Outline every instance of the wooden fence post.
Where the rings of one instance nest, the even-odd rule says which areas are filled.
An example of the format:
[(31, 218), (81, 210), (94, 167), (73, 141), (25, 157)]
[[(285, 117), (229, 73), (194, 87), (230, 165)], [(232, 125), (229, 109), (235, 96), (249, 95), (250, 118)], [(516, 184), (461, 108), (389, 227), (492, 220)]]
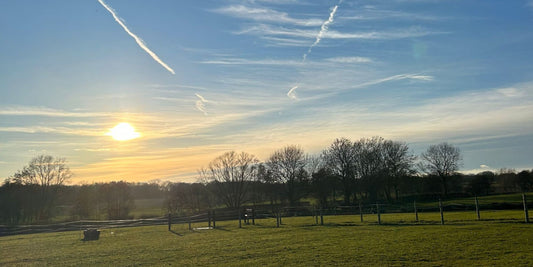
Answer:
[(169, 211), (168, 216), (168, 231), (171, 231), (171, 214)]
[(316, 207), (315, 206), (314, 214), (315, 220), (315, 224), (318, 225), (318, 212)]
[(441, 225), (444, 225), (444, 221), (443, 210), (442, 202), (440, 198), (439, 199), (439, 205), (440, 213), (441, 221)]
[(189, 215), (188, 219), (188, 223), (189, 231), (193, 230), (192, 229), (191, 218)]
[(526, 217), (525, 222), (528, 223), (529, 223), (529, 213), (527, 209), (527, 202), (526, 195), (524, 192), (522, 195), (522, 202), (524, 205), (524, 216)]
[(323, 212), (321, 207), (320, 212), (320, 221), (321, 225), (324, 225)]
[(242, 228), (241, 215), (241, 209), (239, 206), (238, 211), (238, 220), (239, 228)]
[(362, 205), (360, 201), (359, 203), (359, 207), (360, 217), (360, 221), (363, 222), (363, 216)]
[(207, 212), (208, 222), (208, 228), (211, 228), (211, 211), (209, 211)]
[(217, 228), (216, 227), (215, 213), (214, 209), (211, 214), (212, 214), (212, 217), (213, 229)]
[(252, 225), (255, 225), (255, 208), (252, 208)]
[(279, 209), (276, 215), (276, 222), (278, 229), (280, 226), (280, 211)]
[(377, 214), (378, 220), (378, 224), (380, 225), (381, 223), (381, 219), (379, 205), (380, 204), (376, 203)]
[(477, 218), (477, 220), (480, 220), (480, 212), (478, 198), (479, 197), (475, 196), (475, 203)]
[(419, 222), (418, 212), (417, 210), (416, 201), (415, 199), (414, 204), (415, 219), (416, 222)]

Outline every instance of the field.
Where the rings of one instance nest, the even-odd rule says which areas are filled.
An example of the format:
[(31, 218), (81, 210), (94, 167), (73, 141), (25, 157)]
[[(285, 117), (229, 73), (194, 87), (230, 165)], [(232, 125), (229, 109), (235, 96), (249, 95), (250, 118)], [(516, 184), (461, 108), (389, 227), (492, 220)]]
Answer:
[[(276, 228), (274, 219), (256, 220), (256, 225), (245, 225), (240, 230), (236, 221), (217, 222), (217, 229), (188, 231), (188, 225), (172, 225), (172, 232), (167, 231), (167, 226), (150, 226), (131, 228), (102, 229), (100, 240), (83, 242), (81, 231), (10, 236), (0, 237), (0, 265), (39, 266), (46, 264), (56, 266), (102, 265), (115, 266), (141, 265), (214, 266), (258, 266), (262, 265), (281, 266), (329, 266), (333, 265), (388, 266), (422, 265), (428, 266), (485, 266), (490, 265), (533, 266), (533, 225), (523, 223), (523, 213), (516, 211), (485, 211), (481, 216), (485, 219), (477, 222), (473, 212), (449, 212), (445, 214), (446, 224), (441, 226), (439, 213), (420, 213), (421, 222), (414, 222), (414, 214), (382, 214), (382, 225), (377, 225), (377, 215), (366, 215), (363, 224), (358, 216), (324, 216), (324, 226), (316, 225), (313, 217), (284, 218), (281, 228)], [(205, 222), (192, 227), (206, 227)]]

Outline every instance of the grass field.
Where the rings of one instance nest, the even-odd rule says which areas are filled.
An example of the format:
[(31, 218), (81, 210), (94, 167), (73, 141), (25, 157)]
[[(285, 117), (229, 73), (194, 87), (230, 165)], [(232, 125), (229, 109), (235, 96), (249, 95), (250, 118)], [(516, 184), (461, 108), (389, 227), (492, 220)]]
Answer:
[[(325, 216), (323, 226), (316, 225), (313, 217), (284, 218), (281, 228), (276, 228), (274, 219), (256, 220), (256, 225), (245, 225), (239, 230), (236, 221), (217, 222), (217, 229), (188, 231), (188, 225), (173, 225), (171, 233), (166, 226), (153, 226), (130, 228), (102, 229), (100, 240), (83, 242), (81, 231), (0, 237), (0, 265), (37, 266), (46, 265), (59, 266), (99, 265), (116, 266), (149, 265), (204, 266), (208, 265), (247, 266), (269, 265), (274, 266), (329, 266), (333, 265), (388, 266), (420, 265), (427, 266), (485, 266), (489, 265), (533, 266), (533, 225), (523, 223), (523, 214), (518, 211), (493, 211), (482, 213), (485, 220), (477, 221), (471, 212), (450, 212), (445, 214), (446, 224), (441, 226), (438, 212), (420, 214), (420, 222), (414, 222), (414, 214), (382, 214), (382, 225), (377, 225), (377, 215), (366, 215), (364, 224), (360, 222), (359, 216)], [(192, 226), (203, 227), (205, 223)]]
[[(523, 200), (522, 199), (522, 193), (514, 193), (512, 194), (502, 194), (496, 195), (482, 196), (478, 197), (479, 205), (488, 205), (501, 204), (505, 203), (510, 204), (521, 205)], [(452, 205), (454, 204), (467, 205), (471, 206), (476, 204), (473, 196), (468, 198), (459, 198), (448, 200), (443, 201), (443, 205)], [(423, 207), (433, 207), (438, 206), (438, 202), (426, 202), (424, 203), (417, 203), (418, 206)], [(533, 203), (533, 193), (526, 193), (528, 203)]]

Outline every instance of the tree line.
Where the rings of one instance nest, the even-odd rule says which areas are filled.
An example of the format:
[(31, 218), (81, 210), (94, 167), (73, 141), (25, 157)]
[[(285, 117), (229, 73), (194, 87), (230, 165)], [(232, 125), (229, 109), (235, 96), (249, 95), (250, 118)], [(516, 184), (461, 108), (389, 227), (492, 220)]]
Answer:
[(72, 219), (128, 219), (137, 199), (164, 199), (162, 208), (175, 214), (189, 214), (214, 208), (240, 208), (244, 205), (283, 205), (296, 206), (305, 203), (325, 207), (363, 203), (429, 200), (438, 197), (446, 197), (529, 191), (533, 188), (533, 172), (525, 170), (520, 172), (503, 169), (496, 173), (488, 171), (472, 175), (458, 173), (462, 159), (459, 147), (446, 143), (432, 145), (423, 153), (417, 156), (411, 153), (407, 143), (384, 139), (380, 136), (352, 141), (346, 138), (337, 138), (318, 155), (308, 155), (299, 145), (289, 145), (276, 150), (263, 162), (253, 155), (246, 152), (227, 152), (215, 158), (198, 172), (198, 183), (128, 183), (124, 181), (86, 185), (65, 186), (72, 176), (65, 159), (42, 155), (36, 157), (4, 182), (0, 189), (0, 223), (13, 224), (51, 221), (58, 214), (68, 215)]

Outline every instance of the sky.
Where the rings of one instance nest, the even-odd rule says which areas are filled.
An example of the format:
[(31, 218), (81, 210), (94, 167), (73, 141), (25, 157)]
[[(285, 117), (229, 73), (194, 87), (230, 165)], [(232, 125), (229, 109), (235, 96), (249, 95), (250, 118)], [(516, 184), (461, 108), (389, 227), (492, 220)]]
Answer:
[[(463, 156), (462, 172), (506, 169), (533, 169), (533, 5), (533, 1), (405, 0), (342, 1), (282, 0), (219, 0), (147, 1), (143, 0), (43, 1), (0, 1), (0, 179), (5, 180), (28, 163), (33, 157), (42, 154), (66, 158), (73, 175), (72, 184), (122, 180), (136, 182), (159, 180), (194, 182), (200, 169), (222, 153), (233, 150), (251, 153), (264, 161), (274, 151), (288, 145), (299, 145), (309, 154), (318, 154), (337, 138), (344, 137), (354, 140), (376, 136), (407, 143), (413, 154), (420, 155), (429, 145), (448, 142), (460, 148)], [(110, 134), (112, 128), (123, 121), (135, 129), (131, 140), (117, 141)]]

